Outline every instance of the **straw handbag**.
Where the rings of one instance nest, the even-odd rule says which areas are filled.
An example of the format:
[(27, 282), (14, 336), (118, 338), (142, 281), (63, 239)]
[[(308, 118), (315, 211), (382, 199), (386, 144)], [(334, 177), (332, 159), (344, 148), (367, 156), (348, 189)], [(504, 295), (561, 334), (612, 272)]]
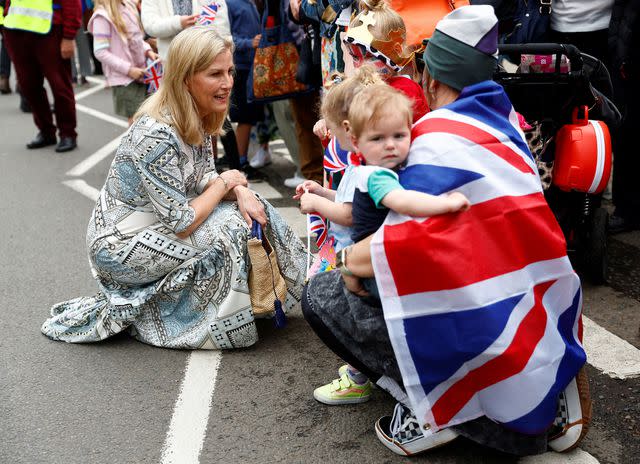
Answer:
[(285, 281), (279, 269), (275, 251), (262, 231), (261, 225), (254, 220), (252, 228), (251, 238), (247, 242), (249, 258), (251, 263), (248, 282), (251, 303), (254, 315), (268, 315), (276, 313), (276, 319), (285, 315), (282, 309), (282, 302), (286, 298), (287, 289)]

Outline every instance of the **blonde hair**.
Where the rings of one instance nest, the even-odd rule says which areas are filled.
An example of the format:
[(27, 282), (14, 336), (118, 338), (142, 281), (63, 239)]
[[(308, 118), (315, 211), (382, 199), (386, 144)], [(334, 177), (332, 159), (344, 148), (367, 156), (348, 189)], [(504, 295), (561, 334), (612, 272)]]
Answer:
[(125, 8), (129, 8), (136, 18), (140, 28), (142, 31), (142, 26), (138, 12), (134, 5), (128, 0), (95, 0), (94, 4), (96, 8), (101, 7), (104, 9), (115, 27), (117, 32), (126, 43), (128, 42), (128, 32), (123, 18), (120, 12), (120, 5), (124, 5)]
[(401, 92), (386, 84), (378, 84), (364, 88), (352, 99), (348, 114), (348, 120), (350, 124), (351, 133), (356, 139), (360, 137), (363, 132), (368, 125), (376, 124), (391, 114), (399, 114), (405, 118), (408, 127), (412, 127), (413, 116), (412, 101)]
[(348, 119), (349, 109), (353, 97), (365, 87), (377, 84), (382, 84), (383, 80), (373, 67), (369, 65), (364, 65), (357, 69), (351, 77), (344, 79), (339, 75), (334, 78), (334, 82), (341, 81), (332, 85), (325, 94), (322, 101), (320, 111), (323, 118), (337, 125), (341, 124), (341, 122)]
[(174, 127), (181, 138), (189, 144), (198, 145), (203, 144), (207, 135), (217, 135), (222, 133), (222, 126), (228, 112), (214, 113), (203, 118), (200, 117), (195, 100), (187, 88), (187, 82), (197, 73), (206, 69), (222, 53), (226, 51), (233, 52), (233, 44), (231, 38), (223, 37), (214, 28), (203, 26), (193, 26), (184, 30), (174, 37), (170, 44), (166, 59), (163, 63), (164, 71), (163, 77), (158, 91), (146, 100), (140, 107), (134, 116), (136, 120), (145, 114)]

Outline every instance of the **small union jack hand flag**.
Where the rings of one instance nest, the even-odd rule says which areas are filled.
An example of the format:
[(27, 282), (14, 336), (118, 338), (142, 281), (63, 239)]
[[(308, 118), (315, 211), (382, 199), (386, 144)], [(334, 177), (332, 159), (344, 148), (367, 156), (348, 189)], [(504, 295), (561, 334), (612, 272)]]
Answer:
[(219, 7), (218, 3), (212, 3), (212, 4), (204, 6), (197, 20), (197, 24), (204, 26), (208, 26), (213, 24), (216, 18)]
[(144, 83), (148, 85), (148, 90), (150, 94), (158, 90), (161, 80), (163, 76), (163, 68), (162, 64), (159, 60), (153, 61), (147, 58), (147, 67), (145, 70), (144, 79)]
[(311, 233), (315, 235), (316, 245), (317, 243), (318, 248), (321, 248), (327, 238), (327, 224), (326, 219), (317, 213), (312, 213), (308, 215), (309, 221), (309, 229)]

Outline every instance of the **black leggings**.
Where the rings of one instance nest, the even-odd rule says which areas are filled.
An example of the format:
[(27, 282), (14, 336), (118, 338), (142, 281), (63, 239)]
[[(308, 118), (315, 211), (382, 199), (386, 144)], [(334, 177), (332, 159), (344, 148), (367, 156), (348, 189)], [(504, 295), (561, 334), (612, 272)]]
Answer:
[(241, 169), (238, 150), (237, 143), (234, 131), (230, 121), (227, 117), (223, 124), (223, 130), (225, 131), (225, 135), (221, 136), (221, 141), (230, 169)]

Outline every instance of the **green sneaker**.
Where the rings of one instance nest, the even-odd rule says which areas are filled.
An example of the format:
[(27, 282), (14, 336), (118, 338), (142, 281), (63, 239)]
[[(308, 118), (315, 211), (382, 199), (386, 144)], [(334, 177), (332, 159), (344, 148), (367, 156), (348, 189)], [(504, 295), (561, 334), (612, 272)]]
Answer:
[(343, 374), (337, 379), (323, 386), (319, 387), (314, 390), (314, 398), (319, 402), (330, 405), (349, 404), (361, 403), (369, 400), (371, 395), (371, 382), (369, 381), (361, 385), (353, 382), (347, 374), (345, 369)]

